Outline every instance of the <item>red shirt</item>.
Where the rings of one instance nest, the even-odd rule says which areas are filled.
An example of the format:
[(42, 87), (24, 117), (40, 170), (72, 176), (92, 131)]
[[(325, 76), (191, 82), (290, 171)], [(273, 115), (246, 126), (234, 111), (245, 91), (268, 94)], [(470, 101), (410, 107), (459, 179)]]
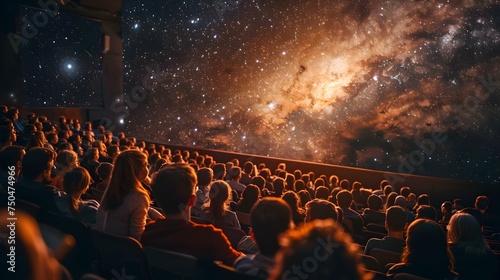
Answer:
[(141, 238), (141, 242), (144, 247), (154, 247), (192, 255), (196, 257), (207, 257), (222, 261), (224, 264), (232, 266), (235, 260), (243, 254), (233, 249), (229, 241), (222, 231), (211, 225), (196, 224), (190, 221), (175, 219), (170, 220), (166, 219), (158, 219), (157, 221), (146, 226)]

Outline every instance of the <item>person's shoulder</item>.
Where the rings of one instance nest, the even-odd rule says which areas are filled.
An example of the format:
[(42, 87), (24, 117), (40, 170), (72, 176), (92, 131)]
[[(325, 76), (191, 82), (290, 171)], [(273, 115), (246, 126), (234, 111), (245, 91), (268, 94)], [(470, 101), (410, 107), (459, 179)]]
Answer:
[(404, 273), (408, 271), (408, 267), (406, 264), (402, 263), (399, 263), (394, 265), (388, 270), (387, 274), (388, 276), (392, 276), (399, 273)]

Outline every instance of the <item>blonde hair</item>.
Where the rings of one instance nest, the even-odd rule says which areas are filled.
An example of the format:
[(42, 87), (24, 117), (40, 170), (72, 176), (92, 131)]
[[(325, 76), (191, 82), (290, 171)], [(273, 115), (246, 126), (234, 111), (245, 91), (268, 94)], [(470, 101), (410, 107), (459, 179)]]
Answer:
[(450, 242), (459, 246), (464, 246), (467, 252), (473, 255), (478, 255), (486, 253), (489, 249), (489, 247), (483, 238), (480, 226), (478, 222), (475, 217), (469, 214), (465, 213), (455, 213), (451, 218), (449, 222), (449, 227), (447, 235)]
[(147, 163), (147, 158), (145, 154), (137, 150), (126, 150), (116, 157), (114, 166), (109, 184), (103, 197), (101, 206), (102, 206), (104, 210), (112, 210), (120, 207), (123, 202), (124, 197), (128, 195), (132, 191), (136, 191), (144, 195), (149, 201), (149, 192), (143, 187), (139, 177), (142, 170)]

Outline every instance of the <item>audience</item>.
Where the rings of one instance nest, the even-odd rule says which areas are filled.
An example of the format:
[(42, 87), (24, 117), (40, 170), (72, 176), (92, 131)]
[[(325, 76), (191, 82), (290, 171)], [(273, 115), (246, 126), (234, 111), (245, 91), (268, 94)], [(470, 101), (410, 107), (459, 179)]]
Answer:
[(120, 154), (116, 159), (110, 182), (103, 197), (97, 213), (97, 229), (109, 233), (124, 236), (129, 236), (139, 240), (141, 235), (144, 230), (149, 212), (150, 219), (157, 220), (161, 215), (156, 211), (148, 209), (151, 202), (150, 195), (147, 190), (143, 187), (142, 183), (146, 178), (149, 172), (148, 167), (147, 158), (145, 154), (137, 150), (127, 150)]
[(199, 257), (207, 257), (221, 261), (227, 265), (233, 265), (236, 259), (243, 254), (232, 248), (228, 239), (220, 229), (216, 229), (213, 225), (208, 225), (196, 224), (190, 221), (190, 212), (196, 201), (195, 191), (195, 187), (197, 183), (197, 177), (192, 167), (186, 164), (179, 163), (171, 166), (167, 166), (160, 171), (155, 178), (152, 184), (153, 193), (158, 202), (167, 217), (156, 220), (156, 222), (147, 225), (141, 239), (142, 246), (150, 246), (179, 252)]
[(353, 234), (360, 235), (363, 229), (363, 220), (360, 214), (350, 208), (353, 201), (352, 194), (347, 190), (341, 190), (337, 195), (337, 200), (338, 206), (342, 209), (343, 213), (343, 218), (351, 221), (352, 225)]
[(457, 274), (453, 271), (454, 267), (453, 264), (454, 262), (453, 257), (448, 245), (445, 233), (439, 224), (433, 221), (425, 219), (417, 219), (409, 226), (407, 231), (406, 246), (403, 251), (402, 258), (402, 262), (391, 267), (386, 275), (391, 276), (400, 273), (406, 273), (429, 279), (448, 279), (446, 280), (458, 279)]
[(385, 213), (381, 212), (383, 204), (383, 200), (377, 195), (373, 194), (368, 197), (368, 207), (363, 210), (362, 216), (365, 224), (374, 223), (383, 225), (385, 221)]
[(208, 200), (202, 207), (200, 217), (205, 222), (213, 224), (217, 227), (226, 226), (237, 228), (241, 228), (240, 224), (235, 212), (229, 210), (229, 204), (232, 199), (232, 193), (229, 184), (221, 180), (217, 180), (212, 182), (209, 188), (209, 196)]
[(26, 153), (23, 147), (19, 146), (8, 146), (1, 149), (0, 152), (0, 190), (7, 194), (9, 186), (13, 187), (13, 185), (8, 182), (12, 182), (9, 178), (9, 176), (13, 177), (17, 180), (21, 171), (22, 161)]
[(290, 207), (282, 200), (278, 198), (267, 197), (255, 204), (251, 211), (250, 217), (251, 219), (251, 236), (257, 244), (259, 249), (257, 253), (240, 257), (234, 264), (234, 268), (238, 271), (263, 279), (267, 279), (269, 273), (275, 264), (274, 257), (279, 248), (278, 238), (280, 234), (293, 227), (292, 217)]
[(95, 187), (96, 189), (101, 191), (105, 191), (111, 179), (111, 176), (113, 168), (113, 164), (106, 162), (101, 162), (98, 167), (96, 171), (100, 181)]
[(228, 182), (228, 183), (232, 190), (235, 190), (240, 196), (245, 189), (245, 185), (240, 183), (240, 180), (242, 176), (241, 168), (237, 166), (235, 166), (231, 168), (229, 172), (230, 179)]

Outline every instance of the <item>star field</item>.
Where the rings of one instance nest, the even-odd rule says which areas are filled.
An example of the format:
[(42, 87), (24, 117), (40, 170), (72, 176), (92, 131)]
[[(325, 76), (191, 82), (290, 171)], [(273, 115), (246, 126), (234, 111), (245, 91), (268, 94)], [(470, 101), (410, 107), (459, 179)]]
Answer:
[[(499, 114), (500, 72), (500, 5), (493, 1), (449, 1), (340, 1), (326, 0), (306, 1), (292, 0), (280, 1), (246, 0), (232, 1), (170, 1), (166, 3), (131, 1), (123, 2), (123, 33), (124, 85), (125, 95), (131, 95), (133, 87), (144, 86), (148, 95), (129, 108), (129, 114), (124, 116), (124, 129), (143, 138), (175, 144), (337, 164), (390, 171), (405, 171), (402, 162), (411, 162), (413, 169), (409, 173), (484, 182), (500, 182)], [(445, 139), (426, 152), (420, 143), (428, 143), (437, 132)]]
[(33, 25), (32, 21), (33, 15), (40, 11), (26, 7), (21, 7), (21, 17), (26, 16), (29, 26), (36, 29), (36, 34), (21, 46), (21, 56), (23, 71), (23, 89), (26, 106), (37, 107), (103, 107), (102, 88), (102, 72), (101, 67), (102, 39), (100, 23), (95, 21), (60, 13), (53, 18), (49, 17), (47, 24), (39, 27)]

